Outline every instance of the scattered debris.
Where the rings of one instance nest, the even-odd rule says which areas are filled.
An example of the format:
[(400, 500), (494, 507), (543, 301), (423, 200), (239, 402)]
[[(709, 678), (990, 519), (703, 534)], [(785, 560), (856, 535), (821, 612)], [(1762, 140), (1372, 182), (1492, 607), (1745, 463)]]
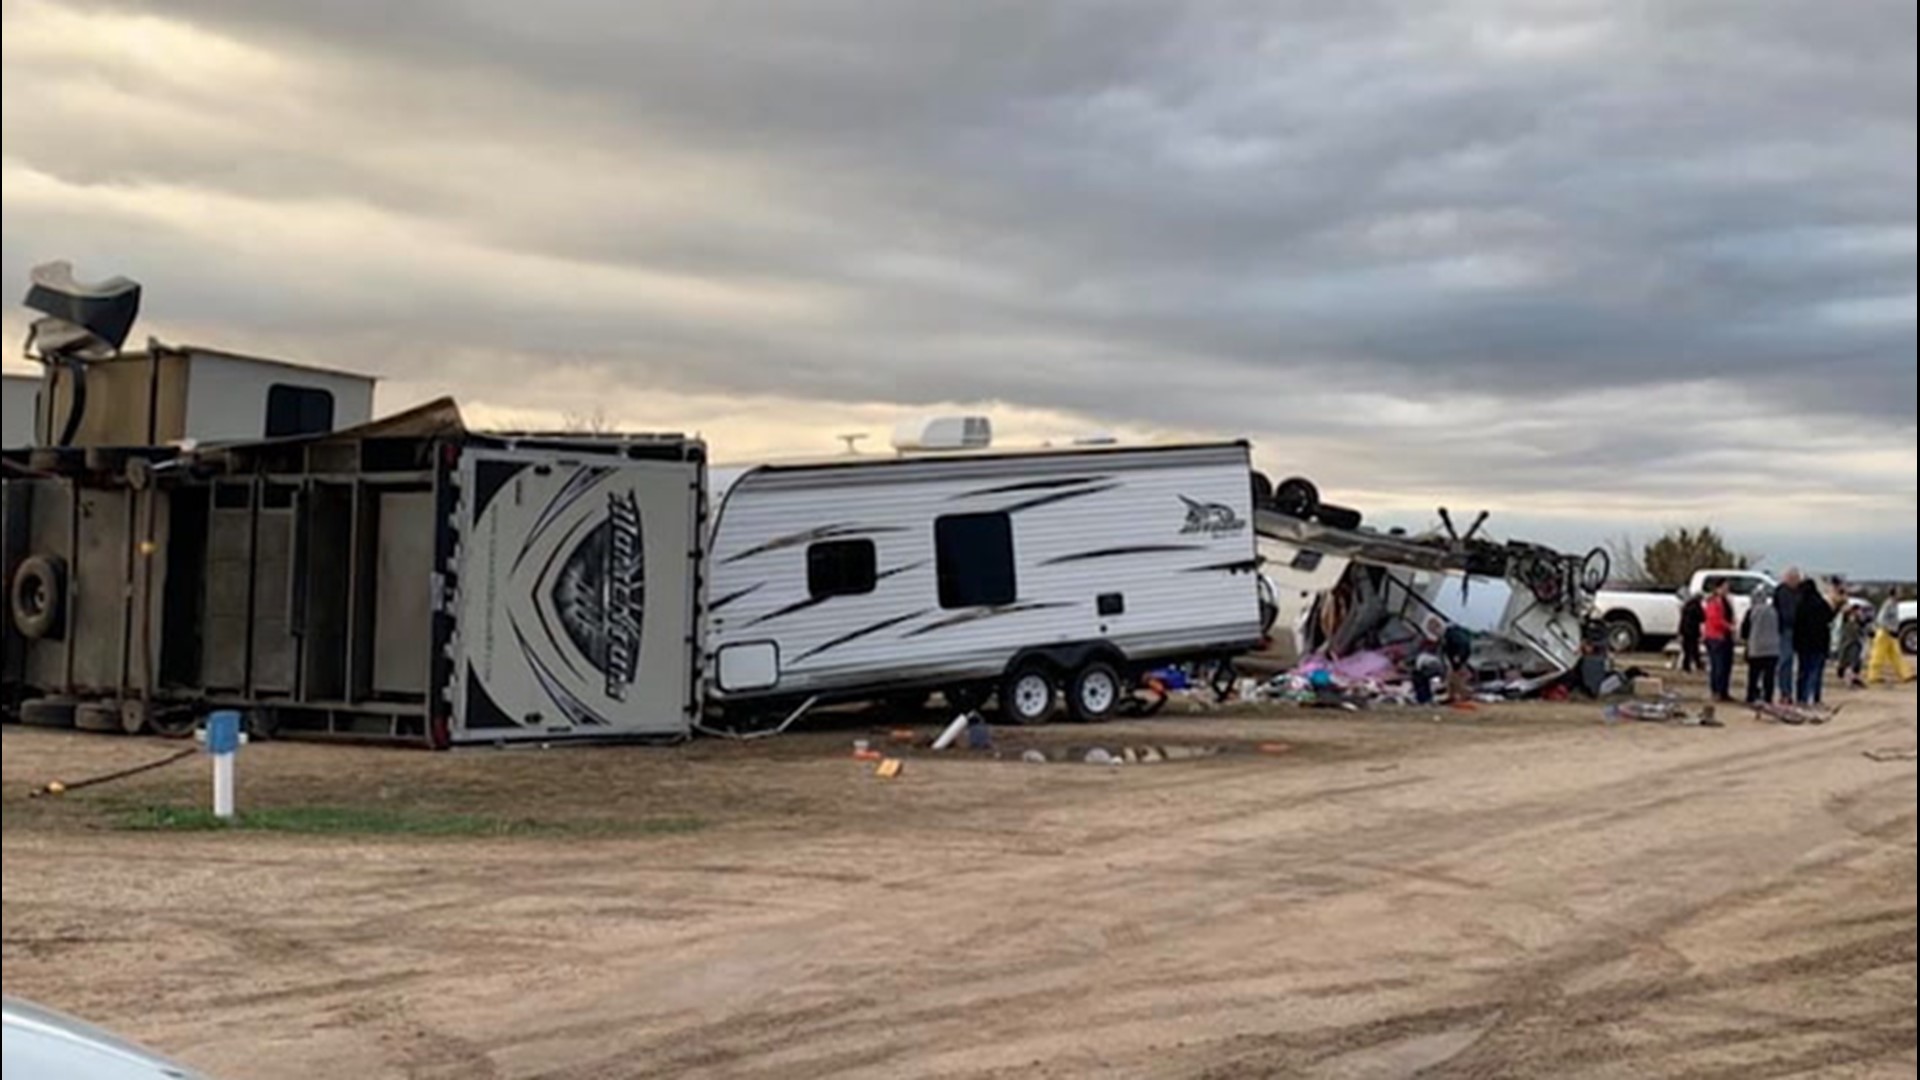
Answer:
[(1083, 759), (1086, 764), (1103, 766), (1121, 764), (1121, 761), (1104, 748), (1093, 748), (1086, 753)]
[(1550, 695), (1562, 700), (1576, 690), (1595, 696), (1627, 693), (1632, 679), (1608, 667), (1604, 640), (1588, 627), (1594, 597), (1610, 570), (1605, 552), (1573, 557), (1535, 543), (1497, 543), (1479, 537), (1485, 514), (1463, 535), (1442, 509), (1445, 532), (1413, 537), (1269, 512), (1257, 515), (1265, 573), (1275, 596), (1297, 596), (1310, 600), (1290, 621), (1303, 660), (1296, 668), (1269, 681), (1257, 696), (1314, 707), (1357, 710), (1379, 704), (1432, 706), (1444, 685), (1447, 700), (1493, 702)]
[(944, 751), (950, 749), (966, 732), (975, 715), (971, 713), (963, 713), (956, 717), (942, 732), (932, 745), (934, 751)]
[(901, 759), (893, 758), (888, 758), (881, 761), (875, 770), (875, 776), (882, 780), (893, 780), (898, 778), (904, 770), (904, 763)]
[(1755, 703), (1750, 705), (1757, 718), (1772, 721), (1789, 726), (1821, 726), (1829, 723), (1838, 716), (1841, 710), (1837, 708), (1830, 710), (1821, 707), (1766, 703)]
[(1031, 749), (1024, 752), (1021, 756), (1021, 761), (1027, 764), (1048, 764), (1049, 760), (1046, 754), (1039, 750), (1035, 749)]

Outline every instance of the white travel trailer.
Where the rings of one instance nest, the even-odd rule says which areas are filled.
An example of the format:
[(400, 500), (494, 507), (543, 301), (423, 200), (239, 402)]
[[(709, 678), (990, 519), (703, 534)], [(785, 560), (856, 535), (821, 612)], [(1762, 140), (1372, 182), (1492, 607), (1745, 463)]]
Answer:
[(713, 473), (714, 509), (706, 586), (709, 703), (727, 714), (766, 715), (821, 702), (943, 692), (957, 707), (976, 707), (995, 692), (1008, 719), (1035, 724), (1050, 717), (1064, 691), (1069, 714), (1083, 722), (1109, 718), (1123, 705), (1135, 675), (1158, 664), (1231, 657), (1257, 646), (1264, 632), (1258, 585), (1249, 447), (1243, 442), (1146, 447), (1080, 446), (1057, 450), (921, 453), (896, 457), (858, 456)]

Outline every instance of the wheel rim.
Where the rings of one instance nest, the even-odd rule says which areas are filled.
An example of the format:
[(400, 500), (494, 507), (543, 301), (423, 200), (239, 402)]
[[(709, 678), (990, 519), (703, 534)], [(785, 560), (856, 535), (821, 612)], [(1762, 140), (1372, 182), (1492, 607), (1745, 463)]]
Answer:
[(1118, 698), (1118, 688), (1112, 676), (1103, 670), (1089, 673), (1082, 677), (1079, 696), (1082, 707), (1089, 714), (1102, 715), (1112, 709)]
[(1615, 626), (1610, 630), (1611, 635), (1610, 642), (1614, 652), (1626, 652), (1631, 650), (1636, 643), (1636, 636), (1631, 629), (1620, 626)]
[(1044, 677), (1036, 674), (1028, 674), (1018, 679), (1015, 685), (1013, 697), (1016, 710), (1023, 716), (1034, 717), (1045, 713), (1051, 703), (1051, 688)]

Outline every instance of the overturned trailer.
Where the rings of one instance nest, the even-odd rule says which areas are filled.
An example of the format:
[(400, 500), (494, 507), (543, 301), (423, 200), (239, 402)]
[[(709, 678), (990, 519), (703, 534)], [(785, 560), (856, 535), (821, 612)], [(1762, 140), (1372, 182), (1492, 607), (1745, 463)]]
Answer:
[(4, 561), (10, 590), (3, 671), (7, 703), (24, 721), (112, 730), (178, 732), (211, 707), (243, 708), (264, 728), (292, 733), (368, 737), (430, 744), (594, 737), (677, 737), (689, 734), (699, 710), (697, 612), (704, 509), (704, 446), (682, 436), (606, 439), (475, 434), (445, 400), (374, 424), (321, 436), (206, 448), (48, 448), (4, 453)]
[(1471, 633), (1471, 670), (1480, 683), (1508, 693), (1530, 693), (1577, 673), (1604, 672), (1605, 656), (1596, 656), (1592, 601), (1608, 575), (1607, 557), (1602, 550), (1577, 558), (1541, 545), (1516, 542), (1498, 543), (1478, 537), (1478, 524), (1463, 537), (1452, 531), (1420, 537), (1342, 526), (1269, 509), (1256, 517), (1265, 573), (1279, 598), (1299, 656), (1333, 664), (1361, 655), (1380, 661), (1374, 667), (1402, 666), (1456, 627)]

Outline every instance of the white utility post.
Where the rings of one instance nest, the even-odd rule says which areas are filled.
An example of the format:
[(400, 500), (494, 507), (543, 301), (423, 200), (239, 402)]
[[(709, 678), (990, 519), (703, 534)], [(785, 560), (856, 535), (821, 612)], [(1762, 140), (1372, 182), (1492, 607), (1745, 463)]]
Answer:
[(235, 766), (238, 748), (246, 740), (241, 730), (241, 714), (236, 711), (224, 710), (209, 714), (205, 735), (206, 748), (212, 759), (213, 813), (216, 818), (223, 821), (232, 820), (236, 812), (235, 787)]

